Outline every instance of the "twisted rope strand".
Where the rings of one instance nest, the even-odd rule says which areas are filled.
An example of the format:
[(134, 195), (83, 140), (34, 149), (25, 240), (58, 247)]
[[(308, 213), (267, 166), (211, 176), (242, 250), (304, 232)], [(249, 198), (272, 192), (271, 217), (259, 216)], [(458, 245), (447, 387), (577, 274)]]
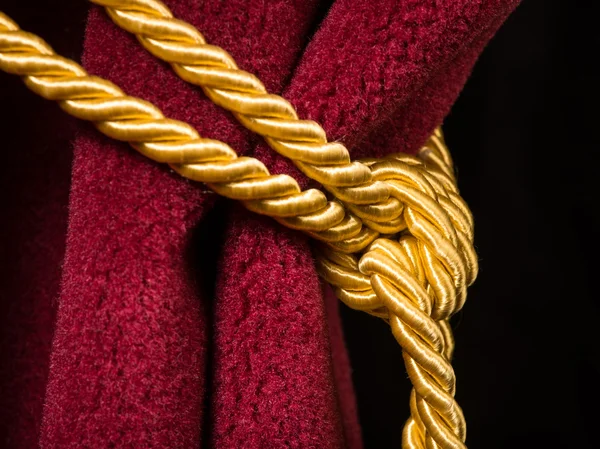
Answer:
[(247, 208), (255, 212), (271, 216), (286, 226), (304, 231), (321, 240), (334, 242), (355, 241), (358, 236), (367, 244), (375, 237), (371, 231), (363, 229), (360, 219), (345, 212), (343, 206), (334, 201), (328, 201), (323, 193), (315, 189), (301, 191), (295, 180), (288, 175), (271, 175), (261, 162), (253, 158), (239, 157), (227, 144), (214, 140), (201, 138), (195, 129), (183, 122), (166, 118), (157, 107), (138, 98), (128, 96), (112, 83), (99, 77), (91, 76), (78, 64), (55, 54), (51, 47), (39, 37), (23, 31), (7, 16), (0, 12), (0, 70), (21, 76), (29, 89), (47, 99), (54, 100), (68, 113), (80, 119), (92, 121), (99, 131), (112, 138), (128, 142), (142, 154), (158, 162), (167, 163), (182, 176), (208, 184), (214, 191), (229, 198), (242, 201)]
[[(389, 198), (391, 193), (387, 185), (374, 179), (368, 167), (359, 162), (352, 162), (348, 150), (340, 142), (328, 142), (325, 132), (319, 124), (313, 121), (299, 119), (295, 110), (289, 102), (280, 96), (268, 93), (265, 87), (257, 77), (238, 68), (232, 57), (222, 48), (207, 44), (203, 35), (192, 25), (175, 18), (166, 5), (159, 0), (90, 0), (96, 4), (103, 6), (115, 24), (136, 36), (139, 41), (151, 54), (171, 64), (175, 72), (184, 80), (201, 87), (207, 96), (215, 103), (232, 112), (239, 122), (252, 131), (262, 135), (270, 146), (282, 155), (292, 160), (303, 173), (321, 184), (338, 199), (352, 206), (350, 210), (363, 219), (364, 224), (377, 232), (391, 234), (401, 231), (406, 226), (398, 218), (402, 212), (402, 204)], [(361, 216), (361, 205), (382, 203), (377, 215)]]
[[(464, 448), (466, 429), (463, 414), (455, 399), (455, 376), (450, 364), (454, 343), (448, 319), (464, 305), (466, 289), (477, 275), (477, 259), (473, 249), (473, 220), (456, 187), (450, 156), (438, 129), (416, 157), (398, 154), (380, 160), (372, 159), (362, 161), (374, 181), (386, 186), (389, 196), (383, 201), (348, 203), (328, 202), (323, 193), (316, 190), (301, 191), (293, 179), (284, 175), (274, 176), (256, 159), (239, 157), (225, 143), (203, 138), (188, 124), (167, 118), (152, 104), (126, 95), (113, 83), (89, 75), (78, 64), (59, 56), (39, 37), (22, 31), (6, 16), (0, 13), (0, 69), (21, 76), (29, 88), (43, 97), (57, 101), (66, 112), (94, 123), (99, 130), (110, 137), (128, 142), (137, 150), (156, 161), (168, 163), (183, 176), (206, 183), (216, 192), (241, 201), (251, 210), (272, 216), (288, 227), (301, 230), (326, 243), (317, 252), (317, 268), (321, 276), (335, 287), (338, 297), (352, 308), (363, 310), (388, 322), (396, 339), (401, 346), (408, 373), (414, 388), (410, 400), (411, 416), (403, 430), (403, 448)], [(380, 218), (393, 215), (394, 224), (387, 226)], [(155, 5), (154, 0), (145, 0), (144, 4)], [(405, 231), (395, 236), (393, 229)], [(352, 189), (360, 194), (361, 186)], [(130, 0), (139, 6), (140, 0)]]

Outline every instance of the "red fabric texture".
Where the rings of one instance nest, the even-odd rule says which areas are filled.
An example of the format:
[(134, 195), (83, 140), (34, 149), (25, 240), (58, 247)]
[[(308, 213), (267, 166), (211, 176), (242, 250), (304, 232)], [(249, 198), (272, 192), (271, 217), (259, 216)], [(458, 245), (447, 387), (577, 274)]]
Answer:
[[(76, 143), (70, 206), (70, 221), (60, 306), (53, 349), (41, 441), (41, 447), (105, 447), (117, 444), (126, 447), (193, 447), (200, 443), (208, 326), (202, 306), (204, 302), (185, 257), (192, 231), (215, 196), (156, 165), (149, 167), (143, 157), (134, 154), (123, 144), (96, 138), (95, 133), (87, 127)], [(111, 79), (132, 94), (154, 102), (170, 117), (188, 121), (202, 133), (225, 140), (243, 151), (246, 134), (196, 89), (179, 80), (174, 73), (140, 48), (136, 40), (111, 24), (101, 9), (95, 8), (90, 15), (83, 59), (89, 72)], [(284, 13), (286, 8), (279, 4), (268, 14), (261, 10), (240, 17), (235, 11), (252, 11), (254, 2), (242, 2), (231, 9), (212, 2), (169, 2), (174, 14), (201, 28), (212, 42), (211, 30), (236, 58), (261, 54), (260, 43), (252, 39), (258, 26), (266, 24), (265, 17)], [(282, 52), (256, 58), (265, 65), (277, 67), (293, 58)], [(289, 8), (287, 15), (292, 25), (304, 26), (303, 11), (311, 5), (303, 2), (300, 8)], [(276, 21), (274, 33), (284, 42), (286, 34), (283, 26)], [(290, 39), (288, 49), (298, 51), (300, 44)], [(227, 35), (224, 29), (237, 30), (245, 35)], [(223, 28), (222, 23), (238, 23), (237, 27)], [(277, 79), (271, 70), (270, 80)]]
[[(16, 165), (30, 170), (7, 172), (6, 186), (19, 186), (17, 197), (4, 193), (3, 201), (15, 214), (14, 221), (3, 225), (2, 339), (1, 403), (3, 423), (0, 443), (13, 448), (199, 447), (363, 448), (348, 360), (335, 298), (318, 282), (307, 238), (235, 206), (228, 215), (221, 254), (214, 261), (206, 239), (195, 240), (198, 232), (222, 233), (208, 218), (217, 198), (203, 186), (180, 179), (167, 168), (147, 161), (124, 144), (109, 141), (87, 124), (79, 125), (70, 180), (69, 221), (65, 230), (69, 156), (65, 148), (71, 122), (53, 115), (44, 135), (26, 137), (32, 148), (16, 154)], [(329, 9), (319, 1), (231, 1), (167, 0), (175, 15), (198, 26), (209, 42), (227, 49), (242, 68), (256, 74), (272, 92), (282, 93), (297, 107), (300, 116), (320, 121), (330, 137), (346, 143), (354, 157), (377, 156), (396, 151), (414, 152), (448, 112), (482, 48), (517, 2), (513, 0), (442, 1), (336, 0)], [(243, 128), (228, 113), (210, 103), (199, 90), (178, 79), (167, 66), (147, 54), (134, 39), (114, 26), (99, 7), (90, 10), (82, 59), (89, 72), (111, 79), (127, 92), (156, 103), (168, 116), (189, 122), (203, 135), (227, 142), (241, 154), (254, 154), (275, 172), (293, 174), (304, 186), (310, 183), (292, 165)], [(209, 263), (218, 264), (215, 282), (207, 273)], [(62, 159), (52, 159), (54, 151), (63, 151)], [(37, 111), (49, 115), (50, 106)], [(46, 142), (42, 152), (35, 142)]]

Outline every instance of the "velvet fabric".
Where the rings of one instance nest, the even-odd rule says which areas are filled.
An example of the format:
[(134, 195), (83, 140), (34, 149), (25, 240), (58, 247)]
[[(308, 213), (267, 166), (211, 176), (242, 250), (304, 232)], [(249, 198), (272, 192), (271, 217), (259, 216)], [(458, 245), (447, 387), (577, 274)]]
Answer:
[[(126, 145), (105, 139), (88, 124), (74, 123), (51, 105), (42, 104), (15, 81), (2, 76), (1, 93), (17, 105), (16, 130), (34, 107), (38, 133), (27, 132), (12, 141), (15, 163), (3, 166), (2, 206), (13, 213), (2, 225), (2, 350), (0, 444), (13, 448), (202, 447), (231, 448), (362, 448), (350, 369), (335, 297), (317, 278), (308, 238), (219, 198), (202, 185), (183, 180), (166, 167), (147, 161)], [(343, 141), (356, 157), (415, 151), (449, 111), (480, 51), (517, 2), (513, 0), (407, 0), (265, 1), (235, 0), (229, 1), (167, 0), (175, 15), (198, 26), (209, 42), (226, 48), (242, 68), (256, 74), (271, 92), (282, 93), (304, 118), (318, 120), (332, 139)], [(169, 67), (146, 53), (133, 37), (114, 26), (100, 8), (91, 7), (87, 21), (82, 59), (89, 72), (112, 80), (129, 93), (153, 102), (168, 116), (189, 122), (204, 136), (225, 141), (241, 154), (258, 156), (273, 172), (293, 174), (303, 186), (312, 184), (287, 161), (238, 124), (230, 114), (213, 105), (200, 90), (178, 79)], [(45, 15), (68, 27), (72, 1), (54, 8), (41, 2), (29, 28), (19, 15), (27, 8), (13, 1), (5, 11), (25, 28), (48, 38), (62, 34), (62, 26), (45, 33), (35, 26)], [(70, 140), (73, 144), (72, 169), (70, 165)], [(66, 50), (77, 53), (75, 43)]]

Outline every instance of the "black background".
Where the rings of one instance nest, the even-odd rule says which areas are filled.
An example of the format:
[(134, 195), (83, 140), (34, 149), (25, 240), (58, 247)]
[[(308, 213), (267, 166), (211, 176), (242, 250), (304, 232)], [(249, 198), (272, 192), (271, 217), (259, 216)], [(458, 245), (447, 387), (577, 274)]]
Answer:
[[(482, 269), (464, 308), (453, 321), (457, 343), (454, 365), (458, 381), (457, 398), (465, 413), (468, 425), (467, 440), (469, 448), (600, 448), (600, 440), (593, 438), (600, 415), (600, 368), (598, 329), (597, 257), (600, 249), (597, 236), (599, 222), (597, 184), (600, 179), (597, 134), (600, 77), (597, 70), (600, 42), (598, 27), (599, 8), (593, 2), (523, 1), (483, 53), (464, 90), (445, 123), (446, 138), (456, 163), (460, 188), (476, 218), (476, 243)], [(396, 343), (383, 322), (343, 307), (346, 337), (350, 350), (366, 449), (399, 447), (402, 424), (407, 417), (410, 387)]]

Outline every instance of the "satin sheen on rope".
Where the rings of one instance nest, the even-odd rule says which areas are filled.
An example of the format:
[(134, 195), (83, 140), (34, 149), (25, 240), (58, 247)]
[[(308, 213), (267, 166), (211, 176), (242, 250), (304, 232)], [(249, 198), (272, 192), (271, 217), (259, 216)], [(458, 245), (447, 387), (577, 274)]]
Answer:
[[(338, 202), (329, 202), (323, 193), (315, 189), (302, 192), (294, 179), (286, 175), (271, 175), (261, 162), (252, 158), (239, 157), (227, 144), (214, 140), (201, 138), (195, 129), (183, 122), (166, 118), (158, 108), (143, 100), (126, 95), (113, 83), (90, 75), (77, 63), (59, 56), (39, 37), (19, 30), (16, 24), (4, 16), (0, 18), (1, 37), (0, 42), (0, 69), (23, 77), (25, 83), (31, 90), (47, 99), (58, 101), (61, 107), (70, 114), (82, 119), (92, 121), (101, 132), (115, 139), (128, 142), (139, 152), (156, 161), (170, 164), (173, 169), (188, 178), (206, 183), (216, 192), (230, 198), (243, 201), (246, 207), (253, 211), (271, 216), (289, 227), (310, 232), (315, 237), (334, 242), (367, 234), (371, 238), (377, 237), (371, 232), (361, 232), (361, 222), (350, 215), (346, 216), (343, 208)], [(327, 231), (324, 238), (319, 235), (321, 231)]]
[[(414, 390), (411, 396), (411, 416), (403, 431), (403, 448), (465, 448), (465, 425), (461, 410), (454, 400), (455, 383), (454, 372), (449, 362), (454, 346), (448, 320), (464, 303), (467, 286), (473, 282), (477, 271), (477, 260), (472, 246), (473, 226), (470, 212), (458, 194), (452, 171), (452, 163), (439, 130), (434, 134), (416, 157), (397, 154), (384, 159), (363, 161), (373, 180), (385, 185), (390, 197), (401, 205), (399, 218), (406, 229), (400, 236), (377, 239), (379, 231), (363, 228), (361, 219), (345, 211), (344, 204), (327, 201), (321, 192), (314, 190), (301, 192), (294, 180), (284, 175), (272, 176), (260, 162), (251, 158), (238, 158), (234, 151), (222, 142), (201, 138), (193, 128), (182, 122), (168, 119), (152, 104), (126, 95), (112, 83), (89, 75), (76, 63), (56, 55), (48, 45), (37, 36), (21, 31), (15, 23), (0, 12), (0, 69), (21, 76), (30, 89), (46, 98), (58, 101), (65, 111), (77, 117), (92, 121), (100, 131), (113, 138), (130, 142), (133, 147), (154, 160), (167, 163), (184, 176), (207, 183), (213, 190), (230, 198), (241, 200), (251, 210), (272, 216), (285, 225), (305, 232), (327, 243), (318, 248), (317, 264), (320, 275), (333, 285), (339, 298), (353, 308), (366, 311), (387, 321), (400, 345)], [(363, 215), (376, 218), (383, 215), (386, 204), (367, 204), (360, 209)]]
[[(300, 120), (293, 106), (282, 97), (268, 93), (262, 82), (253, 75), (238, 68), (232, 57), (222, 48), (207, 44), (202, 34), (190, 24), (174, 18), (168, 7), (158, 0), (90, 0), (106, 8), (107, 13), (118, 26), (136, 35), (140, 43), (153, 55), (171, 64), (176, 73), (185, 80), (200, 87), (213, 102), (232, 112), (245, 127), (263, 136), (268, 144), (276, 151), (293, 161), (304, 174), (320, 183), (338, 199), (353, 205), (352, 212), (366, 220), (365, 224), (378, 232), (395, 233), (403, 229), (405, 225), (400, 218), (403, 206), (391, 196), (387, 185), (374, 179), (368, 167), (359, 162), (352, 162), (348, 150), (340, 142), (328, 142), (325, 132), (319, 124), (310, 120)], [(378, 215), (369, 217), (366, 213), (361, 214), (361, 204), (381, 204)]]

